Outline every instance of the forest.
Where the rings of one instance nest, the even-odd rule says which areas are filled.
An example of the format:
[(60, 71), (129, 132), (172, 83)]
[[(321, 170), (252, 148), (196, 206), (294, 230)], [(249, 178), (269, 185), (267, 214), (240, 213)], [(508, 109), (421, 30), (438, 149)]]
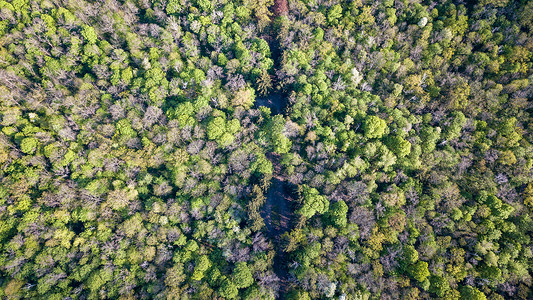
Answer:
[(81, 0), (0, 0), (0, 299), (186, 299), (301, 300), (316, 299), (363, 300), (429, 299), (472, 300), (533, 299), (533, 1), (523, 0)]

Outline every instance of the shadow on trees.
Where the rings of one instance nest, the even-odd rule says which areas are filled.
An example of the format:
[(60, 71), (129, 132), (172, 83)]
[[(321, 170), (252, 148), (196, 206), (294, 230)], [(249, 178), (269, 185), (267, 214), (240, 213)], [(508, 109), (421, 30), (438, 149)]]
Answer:
[(284, 250), (284, 243), (282, 237), (283, 234), (290, 231), (294, 226), (294, 201), (296, 198), (296, 186), (279, 178), (273, 177), (269, 188), (266, 194), (265, 204), (262, 206), (261, 215), (264, 220), (265, 224), (266, 233), (273, 245), (275, 252), (273, 268), (275, 273), (280, 279), (280, 285), (279, 298), (284, 299), (283, 295), (288, 291), (288, 279), (289, 275), (288, 268), (289, 263), (287, 254)]

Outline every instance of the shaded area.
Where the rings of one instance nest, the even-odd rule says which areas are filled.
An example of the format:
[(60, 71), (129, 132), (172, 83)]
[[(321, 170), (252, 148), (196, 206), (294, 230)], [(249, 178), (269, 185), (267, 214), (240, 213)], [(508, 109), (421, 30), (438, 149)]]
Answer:
[[(277, 84), (278, 80), (277, 76), (278, 70), (282, 69), (282, 52), (278, 38), (277, 39), (278, 32), (273, 22), (265, 35), (261, 36), (268, 44), (270, 51), (270, 56), (273, 61), (273, 69), (269, 71), (272, 85), (269, 89), (269, 92), (265, 95), (256, 97), (255, 102), (255, 108), (262, 106), (270, 108), (272, 115), (279, 114), (283, 114), (286, 106), (288, 102), (288, 98), (286, 94), (282, 92)], [(288, 14), (288, 5), (287, 0), (275, 0), (274, 5), (270, 8), (274, 18)]]
[[(282, 174), (282, 170), (280, 162), (280, 155), (273, 153), (267, 153), (266, 156), (272, 162), (273, 168), (273, 176), (271, 180), (269, 188), (265, 196), (265, 203), (261, 209), (260, 213), (265, 223), (266, 233), (273, 246), (275, 253), (273, 265), (273, 270), (280, 280), (280, 287), (278, 293), (277, 299), (286, 299), (289, 288), (289, 274), (288, 267), (289, 263), (287, 254), (284, 249), (281, 237), (284, 233), (289, 232), (292, 226), (293, 214), (292, 202), (295, 198), (294, 194), (295, 188), (293, 185), (286, 181)], [(273, 71), (270, 75), (273, 85), (271, 91), (267, 95), (255, 98), (255, 108), (262, 106), (270, 108), (271, 115), (284, 114), (288, 103), (286, 94), (282, 93), (276, 83), (277, 81), (276, 73), (281, 67), (282, 52), (277, 37), (275, 26), (271, 26), (269, 34), (263, 37), (267, 42), (269, 46), (274, 64)], [(270, 9), (273, 14), (274, 18), (288, 14), (288, 4), (287, 0), (275, 0), (273, 5)]]
[(277, 79), (276, 75), (277, 71), (281, 68), (281, 56), (282, 54), (280, 49), (279, 42), (275, 37), (274, 29), (270, 29), (273, 31), (268, 35), (262, 37), (267, 41), (271, 53), (271, 57), (274, 63), (273, 71), (270, 75), (272, 82), (272, 87), (268, 90), (270, 90), (267, 95), (261, 96), (256, 97), (255, 102), (255, 108), (258, 108), (260, 106), (264, 106), (270, 108), (272, 115), (279, 114), (283, 114), (286, 106), (288, 102), (287, 99), (287, 95), (282, 92), (277, 85)]
[(289, 286), (289, 276), (288, 267), (289, 263), (287, 254), (284, 250), (281, 236), (286, 232), (290, 231), (292, 227), (293, 215), (293, 200), (296, 198), (295, 193), (295, 186), (287, 181), (280, 175), (281, 171), (281, 166), (279, 162), (280, 155), (272, 153), (267, 154), (268, 159), (272, 161), (274, 170), (274, 175), (272, 178), (270, 186), (265, 196), (265, 203), (262, 208), (261, 215), (264, 220), (266, 229), (266, 233), (273, 246), (275, 252), (273, 268), (275, 273), (280, 279), (279, 299), (285, 299)]
[(272, 242), (275, 252), (273, 268), (275, 273), (280, 279), (280, 285), (279, 298), (283, 300), (289, 286), (288, 281), (289, 274), (288, 269), (288, 259), (287, 254), (284, 250), (282, 245), (281, 236), (291, 228), (291, 222), (293, 214), (291, 206), (292, 205), (291, 188), (288, 183), (277, 178), (272, 178), (271, 185), (266, 195), (265, 203), (262, 209), (261, 214), (264, 220), (268, 237)]
[(265, 222), (268, 236), (273, 238), (273, 242), (279, 242), (281, 235), (289, 230), (293, 212), (292, 214), (291, 204), (292, 198), (290, 194), (290, 188), (286, 182), (273, 177), (269, 190), (266, 195), (266, 199), (261, 214)]
[(255, 103), (256, 107), (263, 106), (267, 107), (271, 109), (271, 114), (273, 115), (278, 114), (282, 114), (287, 103), (287, 98), (282, 94), (278, 92), (274, 93), (271, 93), (266, 96), (262, 97), (257, 97), (255, 101)]

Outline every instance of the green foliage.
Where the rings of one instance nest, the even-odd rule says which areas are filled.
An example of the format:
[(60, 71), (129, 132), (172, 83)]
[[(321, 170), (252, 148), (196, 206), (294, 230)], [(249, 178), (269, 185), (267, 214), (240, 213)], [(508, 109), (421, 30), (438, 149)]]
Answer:
[(420, 260), (415, 263), (410, 266), (409, 265), (408, 271), (411, 276), (416, 280), (419, 282), (422, 282), (426, 280), (426, 279), (430, 274), (428, 268), (428, 263)]
[(257, 157), (257, 158), (251, 165), (251, 169), (258, 172), (262, 174), (272, 174), (273, 171), (272, 164), (264, 155), (261, 155)]
[(239, 288), (246, 288), (253, 284), (254, 280), (253, 279), (252, 274), (249, 268), (245, 262), (239, 262), (241, 263), (237, 263), (233, 273), (233, 281), (236, 287)]
[(471, 300), (485, 300), (487, 299), (484, 293), (477, 289), (477, 288), (469, 286), (464, 286), (461, 290), (461, 297), (462, 299)]
[(327, 18), (329, 23), (334, 25), (338, 23), (338, 20), (341, 16), (342, 18), (342, 8), (340, 4), (337, 4), (329, 9), (327, 16)]
[(186, 298), (191, 299), (399, 299), (449, 298), (454, 299), (532, 299), (533, 159), (531, 109), (533, 3), (529, 1), (331, 1), (122, 1), (56, 1), (0, 0), (0, 299)]
[(452, 140), (457, 138), (460, 136), (462, 128), (463, 128), (466, 122), (466, 118), (463, 113), (459, 112), (455, 112), (452, 114), (453, 118), (450, 125), (446, 127), (443, 133), (444, 138), (448, 140)]
[(386, 122), (378, 117), (376, 116), (370, 116), (365, 119), (363, 127), (365, 133), (365, 137), (370, 139), (377, 138), (381, 138), (384, 134), (387, 127)]
[(284, 133), (285, 119), (280, 115), (276, 115), (269, 121), (266, 127), (265, 131), (265, 135), (267, 136), (270, 143), (273, 151), (279, 154), (284, 154), (289, 152), (292, 146), (292, 142)]
[(328, 216), (331, 221), (335, 226), (339, 227), (343, 227), (347, 225), (347, 216), (348, 208), (347, 204), (343, 201), (342, 200), (336, 202), (331, 205), (329, 210), (328, 212)]
[(314, 188), (306, 186), (303, 186), (302, 189), (301, 196), (303, 204), (299, 211), (300, 214), (307, 218), (310, 218), (316, 214), (324, 214), (329, 208), (329, 202), (325, 196), (320, 195), (318, 191)]
[(224, 134), (226, 125), (224, 118), (220, 117), (216, 117), (208, 123), (207, 130), (208, 139), (215, 140), (219, 138)]
[(223, 117), (215, 117), (208, 123), (207, 128), (207, 134), (208, 138), (212, 140), (216, 140), (221, 146), (228, 146), (233, 143), (235, 135), (240, 129), (240, 124), (237, 119), (233, 119), (227, 122)]
[(33, 138), (26, 138), (22, 139), (20, 146), (22, 152), (28, 154), (34, 154), (38, 147), (39, 143), (37, 139)]
[(82, 29), (81, 33), (83, 37), (88, 43), (93, 44), (97, 41), (97, 35), (94, 28), (90, 26), (86, 25), (85, 24), (82, 28)]
[(211, 266), (212, 265), (209, 259), (206, 255), (202, 255), (197, 258), (195, 262), (195, 266), (193, 276), (192, 274), (191, 279), (196, 280), (202, 280), (203, 277), (204, 279), (205, 273)]
[(441, 131), (439, 127), (435, 128), (431, 127), (424, 127), (421, 131), (422, 146), (421, 144), (422, 150), (426, 153), (430, 153), (434, 151), (436, 146), (436, 142), (439, 140)]
[(227, 279), (225, 279), (222, 283), (220, 287), (220, 295), (228, 299), (232, 299), (236, 298), (238, 294), (238, 290), (236, 286), (231, 280)]
[(441, 276), (435, 276), (435, 275), (430, 277), (430, 287), (429, 291), (435, 294), (439, 297), (443, 297), (447, 294), (446, 293), (450, 288), (449, 283), (447, 279)]
[(403, 138), (399, 136), (393, 136), (395, 137), (390, 137), (387, 142), (388, 147), (399, 157), (404, 157), (410, 154), (411, 150), (411, 145), (408, 141)]
[(288, 294), (287, 299), (292, 300), (309, 300), (311, 299), (308, 293), (304, 291), (292, 291), (292, 292)]
[(120, 135), (121, 135), (126, 138), (130, 138), (138, 136), (137, 135), (137, 134), (133, 128), (132, 129), (130, 120), (126, 119), (122, 119), (116, 124), (116, 128)]
[(419, 258), (419, 255), (416, 249), (411, 245), (406, 245), (403, 250), (404, 262), (405, 260), (406, 264), (413, 264), (417, 262)]

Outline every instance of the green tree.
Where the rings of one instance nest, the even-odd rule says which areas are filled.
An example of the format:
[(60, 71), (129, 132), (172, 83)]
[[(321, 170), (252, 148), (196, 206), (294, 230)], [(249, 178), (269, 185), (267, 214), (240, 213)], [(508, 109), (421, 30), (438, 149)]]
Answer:
[(342, 17), (342, 6), (339, 4), (337, 4), (332, 7), (329, 10), (327, 14), (327, 18), (329, 23), (335, 25), (338, 23), (338, 19)]
[(313, 259), (317, 258), (320, 255), (322, 247), (320, 243), (319, 242), (315, 242), (307, 246), (299, 252), (297, 256), (299, 259), (302, 265), (308, 267)]
[(411, 245), (405, 245), (403, 251), (403, 257), (404, 261), (408, 264), (413, 264), (418, 261), (419, 257), (418, 251)]
[(440, 135), (441, 129), (438, 127), (424, 126), (421, 131), (420, 137), (422, 141), (421, 147), (423, 152), (426, 153), (430, 153), (434, 151), (435, 150), (437, 141), (440, 139)]
[(447, 294), (446, 293), (450, 288), (449, 283), (447, 279), (441, 276), (433, 275), (435, 276), (431, 276), (430, 281), (430, 292), (435, 294), (439, 297), (443, 297)]
[(202, 255), (197, 258), (195, 262), (195, 266), (193, 274), (190, 279), (197, 280), (201, 280), (205, 277), (205, 273), (211, 266), (212, 265), (210, 260), (209, 259), (206, 255)]
[(392, 151), (399, 157), (404, 157), (410, 154), (411, 150), (411, 143), (404, 139), (403, 137), (399, 136), (396, 136), (388, 138), (387, 145), (391, 151)]
[(86, 25), (85, 24), (82, 28), (82, 32), (81, 33), (84, 38), (88, 43), (93, 44), (97, 41), (97, 35), (93, 27)]
[(263, 96), (267, 95), (269, 91), (272, 87), (272, 81), (269, 74), (268, 73), (265, 69), (261, 69), (260, 74), (257, 79), (256, 82), (259, 94), (259, 95)]
[(228, 299), (232, 299), (236, 298), (238, 294), (238, 290), (236, 286), (232, 281), (228, 279), (224, 279), (220, 287), (219, 291), (221, 296), (226, 298)]
[(20, 145), (21, 149), (22, 152), (28, 154), (34, 154), (38, 147), (39, 143), (37, 139), (33, 138), (23, 138)]
[(184, 268), (182, 264), (176, 264), (172, 267), (167, 269), (165, 279), (165, 284), (170, 287), (173, 288), (179, 288), (180, 285), (185, 281), (186, 277), (183, 273)]
[(340, 200), (332, 204), (328, 212), (328, 216), (331, 221), (335, 226), (340, 227), (345, 227), (347, 224), (347, 217), (348, 207), (346, 203), (344, 201)]
[(316, 214), (316, 213), (321, 214), (325, 213), (329, 208), (329, 202), (326, 197), (319, 194), (318, 190), (304, 185), (302, 188), (302, 194), (303, 205), (298, 212), (307, 218), (310, 218)]
[(451, 121), (449, 126), (446, 127), (443, 133), (443, 137), (448, 140), (452, 140), (460, 137), (462, 128), (465, 126), (467, 120), (466, 119), (465, 115), (461, 112), (456, 112), (452, 113), (453, 117), (452, 121)]
[(214, 140), (215, 140), (221, 137), (225, 132), (226, 123), (224, 118), (220, 117), (216, 117), (209, 122), (207, 126), (207, 135), (209, 139)]
[(415, 263), (409, 266), (408, 269), (409, 274), (416, 280), (419, 282), (421, 282), (425, 281), (430, 274), (429, 270), (428, 269), (428, 263), (420, 260)]
[(523, 195), (524, 193), (524, 204), (531, 210), (533, 210), (533, 183), (529, 183), (524, 190)]
[(288, 294), (287, 299), (292, 300), (311, 300), (311, 297), (310, 297), (308, 292), (300, 290), (293, 290)]
[(235, 286), (238, 288), (246, 288), (253, 284), (253, 277), (251, 272), (249, 268), (245, 262), (240, 262), (236, 264), (236, 268), (234, 270), (233, 275)]
[(470, 300), (485, 300), (487, 299), (484, 293), (477, 289), (477, 288), (469, 286), (465, 286), (460, 290), (461, 294), (461, 299)]
[(284, 117), (281, 115), (275, 115), (267, 124), (264, 133), (268, 138), (268, 140), (271, 146), (273, 151), (279, 154), (284, 154), (289, 152), (292, 146), (292, 142), (289, 138), (285, 136), (284, 132), (285, 122), (286, 124)]
[(497, 140), (499, 145), (506, 148), (516, 147), (522, 138), (520, 131), (516, 125), (517, 120), (514, 116), (510, 118), (505, 120), (499, 124), (498, 129), (499, 134)]
[(365, 137), (370, 138), (368, 139), (377, 138), (381, 138), (385, 132), (385, 130), (387, 126), (385, 121), (376, 116), (370, 116), (364, 121), (363, 128), (365, 133)]

